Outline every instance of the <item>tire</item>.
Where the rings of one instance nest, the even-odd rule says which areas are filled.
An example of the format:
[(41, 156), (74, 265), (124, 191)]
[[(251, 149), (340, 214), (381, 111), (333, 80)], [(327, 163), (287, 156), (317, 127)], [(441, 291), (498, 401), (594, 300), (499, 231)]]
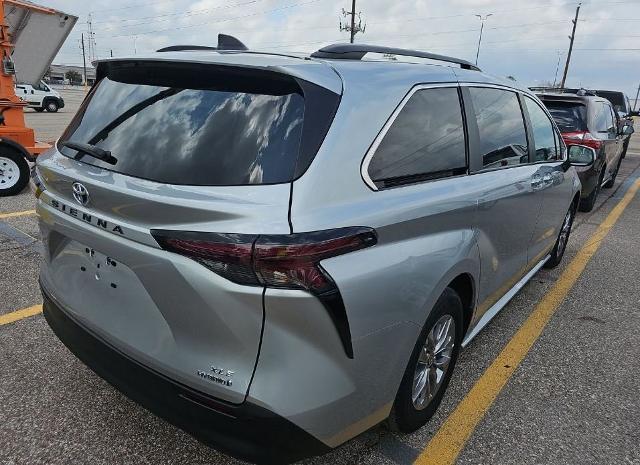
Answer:
[(25, 187), (29, 180), (29, 167), (23, 155), (16, 150), (6, 146), (0, 146), (0, 197), (11, 196), (20, 193)]
[[(456, 363), (462, 342), (463, 332), (463, 305), (459, 296), (452, 288), (446, 288), (435, 304), (419, 336), (404, 374), (391, 411), (388, 421), (389, 426), (392, 430), (407, 433), (413, 432), (423, 426), (433, 415), (437, 409), (446, 390)], [(420, 370), (425, 369), (425, 375), (420, 379), (434, 381), (428, 374), (437, 374), (438, 358), (443, 363), (446, 359), (445, 353), (449, 353), (449, 362), (441, 375), (440, 382), (435, 385), (435, 393), (424, 397), (425, 404), (420, 403), (420, 395), (414, 400), (414, 378)], [(446, 339), (452, 341), (452, 347), (446, 344), (441, 352), (425, 352), (427, 339), (433, 342), (432, 331), (448, 321), (450, 332), (445, 333)]]
[(34, 109), (35, 111), (40, 113), (44, 111), (45, 110), (44, 107), (34, 107)]
[(544, 267), (549, 269), (557, 267), (560, 263), (564, 255), (569, 238), (575, 216), (576, 207), (572, 203), (564, 219), (557, 240), (551, 252), (550, 257), (545, 263)]
[(612, 175), (611, 179), (610, 179), (602, 186), (605, 188), (610, 188), (614, 186), (620, 166), (622, 161), (622, 157), (621, 156), (617, 163), (613, 174)]
[(604, 174), (604, 167), (603, 170), (598, 177), (597, 183), (595, 187), (589, 196), (585, 198), (580, 200), (579, 205), (579, 210), (583, 212), (590, 212), (594, 208), (597, 197), (601, 188), (603, 178)]
[(58, 111), (59, 107), (58, 103), (54, 100), (52, 99), (48, 99), (44, 104), (44, 106), (47, 112), (51, 112), (54, 113)]
[(621, 156), (621, 158), (625, 158), (627, 153), (628, 148), (630, 141), (630, 136), (624, 143), (623, 150)]

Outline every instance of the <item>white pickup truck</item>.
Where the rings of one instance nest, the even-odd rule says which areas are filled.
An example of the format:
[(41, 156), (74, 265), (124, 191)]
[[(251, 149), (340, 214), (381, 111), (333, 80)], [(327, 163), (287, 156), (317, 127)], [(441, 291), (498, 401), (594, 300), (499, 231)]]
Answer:
[(58, 92), (52, 89), (42, 81), (34, 86), (27, 84), (16, 84), (15, 89), (16, 95), (22, 100), (27, 102), (29, 107), (34, 109), (39, 112), (46, 110), (48, 112), (57, 112), (59, 109), (64, 107), (64, 101)]

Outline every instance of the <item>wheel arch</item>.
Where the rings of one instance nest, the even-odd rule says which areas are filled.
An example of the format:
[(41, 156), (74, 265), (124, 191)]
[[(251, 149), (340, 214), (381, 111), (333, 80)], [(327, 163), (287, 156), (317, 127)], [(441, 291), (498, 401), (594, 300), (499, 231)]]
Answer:
[(425, 310), (421, 321), (416, 321), (421, 327), (428, 318), (433, 307), (447, 287), (452, 288), (460, 297), (463, 303), (464, 315), (464, 326), (463, 337), (472, 323), (476, 305), (480, 270), (480, 265), (479, 252), (476, 246), (468, 251), (473, 253), (453, 265), (447, 272), (443, 273), (442, 277), (436, 286), (434, 286), (425, 303)]
[(34, 158), (22, 145), (15, 141), (7, 138), (0, 138), (0, 148), (7, 147), (16, 152), (20, 154), (29, 161), (33, 162)]
[(476, 284), (472, 275), (468, 272), (464, 272), (455, 277), (446, 287), (453, 289), (459, 296), (462, 302), (463, 306), (464, 325), (463, 334), (466, 334), (471, 323), (474, 311), (476, 299)]

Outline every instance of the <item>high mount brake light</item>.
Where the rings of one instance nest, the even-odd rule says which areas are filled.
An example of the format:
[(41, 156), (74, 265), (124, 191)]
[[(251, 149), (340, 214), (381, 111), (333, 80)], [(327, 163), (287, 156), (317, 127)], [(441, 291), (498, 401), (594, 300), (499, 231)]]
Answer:
[(153, 230), (152, 235), (163, 249), (186, 256), (198, 262), (212, 271), (238, 284), (273, 288), (298, 289), (307, 291), (318, 297), (330, 314), (349, 357), (353, 358), (350, 331), (342, 297), (333, 279), (320, 265), (320, 261), (375, 245), (378, 239), (374, 229), (366, 227), (347, 227), (338, 229), (282, 235), (257, 235)]

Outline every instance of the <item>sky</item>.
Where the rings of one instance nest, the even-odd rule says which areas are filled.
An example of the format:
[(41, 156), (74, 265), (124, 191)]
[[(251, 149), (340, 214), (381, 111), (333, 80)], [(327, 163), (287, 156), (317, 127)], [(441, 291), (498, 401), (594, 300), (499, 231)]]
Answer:
[[(83, 64), (79, 37), (88, 30), (87, 20), (91, 19), (95, 40), (95, 57), (128, 56), (153, 51), (161, 47), (174, 44), (215, 45), (220, 32), (236, 36), (251, 49), (278, 52), (311, 52), (327, 44), (348, 41), (348, 33), (339, 31), (339, 23), (349, 21), (342, 16), (342, 9), (351, 9), (351, 0), (114, 0), (107, 1), (67, 0), (36, 0), (36, 2), (79, 16), (78, 22), (54, 62), (61, 64)], [(476, 15), (490, 15), (485, 22), (478, 64), (485, 72), (502, 77), (511, 76), (525, 86), (549, 84), (561, 80), (577, 1), (551, 0), (358, 0), (356, 5), (366, 31), (356, 35), (356, 42), (430, 51), (475, 61), (481, 21)], [(581, 7), (573, 53), (566, 86), (622, 90), (633, 100), (640, 83), (640, 0), (584, 0)]]

